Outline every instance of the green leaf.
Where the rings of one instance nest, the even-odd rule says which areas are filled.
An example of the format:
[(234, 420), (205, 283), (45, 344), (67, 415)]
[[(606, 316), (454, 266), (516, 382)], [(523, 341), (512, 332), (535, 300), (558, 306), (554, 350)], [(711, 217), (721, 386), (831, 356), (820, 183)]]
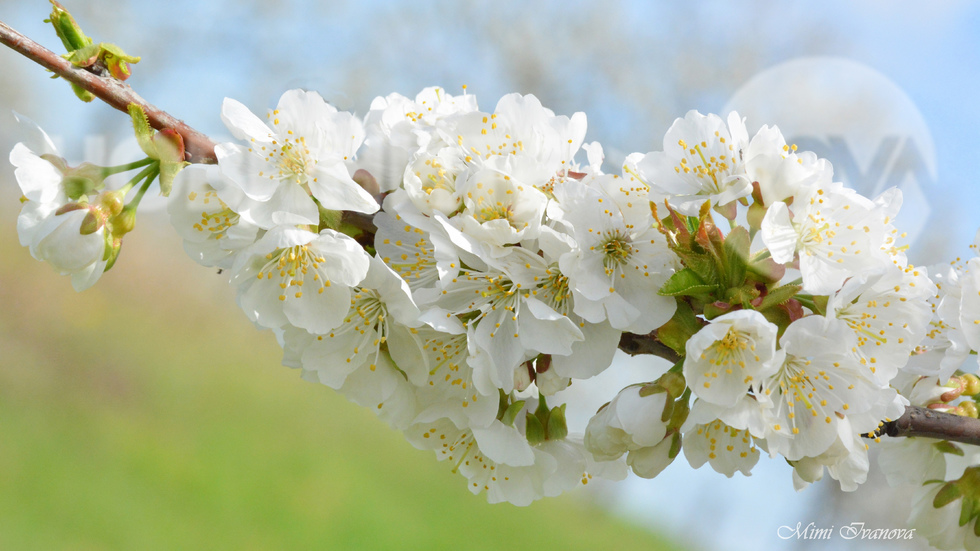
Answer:
[(94, 100), (96, 96), (90, 92), (82, 88), (74, 83), (70, 83), (73, 91), (78, 98), (84, 102), (88, 103)]
[(728, 303), (733, 304), (739, 304), (743, 306), (743, 308), (749, 308), (752, 302), (759, 297), (761, 293), (752, 283), (728, 289), (725, 298)]
[(764, 310), (772, 307), (781, 305), (794, 296), (803, 288), (799, 285), (784, 285), (770, 290), (758, 306), (758, 310)]
[(705, 283), (695, 271), (689, 268), (685, 268), (675, 273), (674, 272), (657, 293), (663, 296), (693, 296), (709, 294), (718, 288), (716, 285)]
[(151, 158), (155, 158), (156, 149), (152, 142), (154, 131), (144, 111), (141, 106), (135, 103), (130, 103), (127, 108), (132, 120), (135, 134), (138, 144), (145, 154)]
[(734, 287), (742, 285), (745, 279), (751, 239), (746, 229), (740, 226), (731, 230), (725, 239), (723, 246), (725, 275), (724, 282), (725, 287)]
[(719, 273), (717, 263), (714, 257), (707, 253), (703, 252), (698, 252), (688, 249), (675, 249), (675, 253), (679, 256), (685, 266), (695, 272), (702, 281), (706, 283), (719, 281)]
[(677, 300), (677, 308), (673, 316), (667, 323), (657, 330), (657, 337), (661, 342), (669, 347), (682, 356), (686, 354), (686, 343), (688, 339), (700, 330), (701, 324), (691, 308), (685, 301)]
[(52, 0), (53, 9), (49, 19), (44, 22), (51, 22), (56, 33), (61, 40), (66, 50), (71, 52), (87, 46), (92, 43), (92, 39), (86, 36), (69, 12), (60, 4), (56, 1)]

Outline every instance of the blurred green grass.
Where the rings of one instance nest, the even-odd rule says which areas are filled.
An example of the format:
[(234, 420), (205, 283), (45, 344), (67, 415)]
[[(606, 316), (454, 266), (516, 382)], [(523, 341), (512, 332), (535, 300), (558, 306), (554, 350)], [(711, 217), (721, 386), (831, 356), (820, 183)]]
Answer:
[(505, 504), (492, 506), (466, 491), (464, 481), (430, 453), (416, 450), (372, 415), (324, 387), (300, 381), (298, 374), (279, 365), (279, 349), (270, 333), (255, 330), (234, 305), (231, 290), (215, 274), (180, 255), (176, 237), (159, 223), (144, 223), (128, 238), (118, 265), (93, 288), (78, 295), (67, 280), (33, 259), (17, 243), (10, 204), (0, 208), (0, 506), (0, 549), (469, 549), (670, 549), (666, 540), (610, 517), (581, 492), (519, 508)]

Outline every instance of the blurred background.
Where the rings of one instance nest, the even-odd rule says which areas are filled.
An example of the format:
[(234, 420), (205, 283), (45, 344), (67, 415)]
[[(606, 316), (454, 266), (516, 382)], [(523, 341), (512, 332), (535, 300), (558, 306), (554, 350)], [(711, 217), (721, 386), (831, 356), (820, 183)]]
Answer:
[[(490, 505), (466, 492), (462, 478), (326, 387), (310, 385), (280, 364), (273, 335), (256, 331), (242, 316), (222, 278), (186, 259), (164, 216), (147, 212), (127, 240), (119, 263), (93, 289), (80, 293), (16, 244), (17, 190), (10, 166), (0, 172), (0, 549), (512, 548), (729, 549), (821, 549), (820, 542), (778, 539), (778, 526), (814, 522), (822, 527), (864, 522), (870, 527), (902, 528), (908, 513), (907, 501), (874, 478), (854, 494), (842, 495), (830, 479), (795, 494), (788, 465), (763, 458), (750, 479), (692, 470), (681, 457), (659, 477), (577, 492), (523, 509)], [(588, 1), (538, 2), (218, 1), (90, 1), (65, 2), (89, 35), (143, 57), (129, 82), (143, 97), (218, 140), (229, 138), (218, 117), (221, 100), (230, 95), (261, 113), (289, 88), (314, 89), (340, 108), (363, 114), (375, 96), (396, 92), (409, 96), (432, 84), (458, 94), (465, 84), (486, 112), (508, 92), (533, 93), (558, 114), (587, 113), (588, 139), (603, 143), (611, 172), (627, 153), (659, 150), (670, 123), (691, 109), (724, 114), (731, 107), (748, 117), (750, 133), (763, 124), (777, 124), (791, 140), (832, 160), (837, 176), (870, 197), (891, 185), (902, 186), (907, 202), (896, 224), (909, 227), (910, 261), (927, 265), (965, 255), (979, 221), (980, 187), (975, 186), (980, 105), (980, 5), (969, 2), (823, 2), (818, 10), (800, 3)], [(120, 163), (137, 157), (126, 117), (97, 102), (82, 105), (63, 83), (11, 51), (0, 48), (0, 151), (9, 151), (18, 138), (9, 109), (28, 115), (50, 133), (69, 160)], [(0, 1), (0, 19), (58, 52), (62, 46), (44, 20), (51, 8), (45, 1)], [(622, 359), (597, 406), (631, 378), (646, 380), (664, 367), (652, 359)], [(834, 539), (825, 548), (870, 548), (869, 543)]]

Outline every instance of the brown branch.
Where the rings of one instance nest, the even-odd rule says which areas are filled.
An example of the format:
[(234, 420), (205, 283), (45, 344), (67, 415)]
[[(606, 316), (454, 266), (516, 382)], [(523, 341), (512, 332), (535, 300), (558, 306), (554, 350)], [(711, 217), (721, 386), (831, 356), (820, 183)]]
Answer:
[(183, 122), (147, 102), (132, 90), (132, 88), (109, 76), (103, 76), (75, 66), (54, 52), (37, 43), (0, 21), (0, 42), (65, 79), (90, 92), (111, 106), (127, 114), (128, 104), (135, 103), (140, 105), (146, 114), (152, 127), (158, 130), (169, 128), (179, 133), (183, 137), (187, 161), (195, 163), (215, 163), (214, 143), (205, 135), (195, 130)]
[(681, 358), (675, 351), (657, 339), (656, 332), (645, 335), (638, 335), (630, 333), (623, 333), (620, 340), (619, 349), (632, 356), (647, 354), (657, 356), (666, 359), (672, 363), (678, 362)]
[(941, 412), (918, 406), (908, 406), (904, 414), (898, 419), (884, 423), (882, 428), (877, 432), (894, 437), (921, 437), (952, 441), (980, 446), (980, 419)]

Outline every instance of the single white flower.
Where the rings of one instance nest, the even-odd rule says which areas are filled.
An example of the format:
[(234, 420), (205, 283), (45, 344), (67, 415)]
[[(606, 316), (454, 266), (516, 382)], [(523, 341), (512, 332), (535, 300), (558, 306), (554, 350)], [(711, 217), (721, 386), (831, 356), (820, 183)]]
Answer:
[(693, 393), (704, 400), (723, 406), (733, 406), (754, 386), (758, 387), (763, 378), (775, 372), (781, 359), (776, 353), (776, 336), (778, 328), (755, 310), (738, 310), (715, 318), (687, 341), (683, 372)]
[(443, 140), (457, 147), (465, 162), (475, 171), (486, 168), (498, 171), (527, 186), (545, 187), (557, 175), (566, 173), (572, 166), (572, 159), (583, 143), (587, 124), (584, 113), (576, 113), (571, 117), (557, 116), (550, 110), (543, 107), (538, 99), (532, 95), (509, 94), (501, 98), (492, 114), (477, 112), (467, 113), (447, 122), (446, 128), (440, 130)]
[(812, 185), (826, 185), (832, 181), (833, 171), (831, 164), (825, 159), (819, 158), (812, 152), (797, 152), (796, 145), (788, 145), (778, 127), (763, 125), (745, 148), (743, 157), (746, 174), (750, 182), (757, 182), (763, 203), (767, 206), (779, 201), (786, 201)]
[(527, 186), (505, 174), (492, 170), (481, 170), (472, 174), (458, 190), (463, 200), (464, 210), (449, 221), (466, 234), (488, 247), (491, 256), (501, 256), (507, 253), (503, 246), (515, 244), (524, 239), (536, 237), (544, 212), (547, 200), (545, 195), (533, 187)]
[(195, 261), (205, 266), (215, 266), (226, 269), (231, 269), (236, 254), (257, 241), (259, 228), (243, 220), (219, 195), (217, 189), (228, 188), (218, 166), (195, 164), (184, 168), (175, 177), (167, 208), (171, 223), (183, 241), (185, 251)]
[(738, 471), (749, 477), (752, 469), (758, 461), (760, 454), (752, 436), (747, 429), (738, 430), (718, 420), (705, 424), (696, 424), (684, 432), (683, 441), (684, 454), (693, 468), (698, 469), (707, 462), (716, 471), (730, 478)]
[(884, 266), (881, 271), (855, 275), (846, 281), (841, 289), (831, 295), (828, 305), (828, 314), (846, 323), (856, 336), (858, 343), (854, 351), (859, 357), (861, 365), (868, 369), (876, 381), (883, 385), (888, 384), (909, 360), (910, 355), (925, 335), (927, 326), (933, 316), (928, 300), (937, 290), (925, 273), (911, 267), (903, 269), (893, 265)]
[(782, 202), (772, 203), (761, 224), (761, 236), (776, 263), (791, 263), (798, 253), (804, 291), (815, 294), (829, 294), (839, 289), (846, 278), (863, 271), (878, 269), (892, 263), (890, 259), (881, 249), (884, 239), (884, 211), (871, 201), (848, 189), (844, 189), (839, 182), (828, 186), (810, 186), (797, 196), (791, 208)]
[(315, 92), (292, 90), (283, 94), (276, 109), (267, 114), (271, 127), (238, 102), (227, 97), (222, 106), (222, 119), (235, 137), (249, 142), (247, 147), (231, 143), (218, 144), (215, 151), (222, 171), (254, 203), (239, 212), (243, 217), (265, 229), (281, 224), (299, 225), (306, 224), (317, 225), (319, 220), (318, 204), (327, 209), (374, 213), (379, 207), (375, 199), (352, 179), (348, 167), (364, 137), (364, 131), (359, 120), (349, 113), (338, 111)]
[(69, 275), (76, 291), (87, 289), (97, 281), (104, 271), (113, 249), (112, 237), (107, 233), (106, 222), (109, 217), (118, 213), (121, 206), (121, 197), (113, 196), (111, 192), (95, 195), (96, 190), (80, 189), (66, 190), (63, 171), (67, 167), (44, 132), (28, 119), (18, 116), (17, 120), (28, 135), (29, 141), (16, 143), (8, 158), (15, 169), (15, 177), (25, 200), (17, 221), (17, 231), (21, 245), (29, 247), (31, 255), (36, 259), (47, 262), (61, 275)]
[(869, 468), (868, 449), (867, 439), (852, 431), (847, 417), (838, 424), (839, 433), (836, 441), (825, 451), (814, 457), (805, 457), (792, 462), (794, 469), (793, 476), (794, 488), (799, 491), (822, 479), (825, 467), (831, 476), (840, 483), (841, 490), (847, 492), (856, 490), (858, 486), (866, 481)]
[(388, 351), (391, 358), (414, 385), (424, 384), (427, 376), (427, 369), (421, 349), (422, 341), (416, 329), (421, 323), (419, 319), (420, 312), (414, 303), (406, 283), (380, 260), (371, 257), (368, 272), (363, 281), (351, 288), (348, 311), (340, 324), (322, 333), (289, 338), (290, 329), (287, 329), (287, 342), (291, 341), (302, 347), (300, 361), (304, 370), (317, 373), (320, 382), (335, 389), (340, 389), (350, 374), (362, 368), (374, 371), (384, 350)]
[(865, 434), (876, 429), (881, 421), (898, 418), (904, 411), (904, 403), (894, 390), (876, 383), (862, 367), (851, 349), (856, 346), (856, 339), (846, 324), (837, 320), (814, 315), (805, 317), (790, 324), (779, 341), (786, 358), (777, 372), (762, 382), (761, 393), (774, 403), (772, 408), (765, 410), (768, 426), (764, 435), (771, 455), (778, 453), (793, 461), (822, 454), (838, 440), (840, 420), (847, 418), (852, 431)]
[[(577, 248), (561, 257), (559, 263), (562, 274), (569, 278), (569, 285), (574, 295), (575, 313), (595, 324), (607, 319), (613, 328), (640, 334), (648, 333), (666, 323), (677, 309), (675, 299), (658, 295), (659, 289), (673, 273), (679, 261), (667, 245), (666, 238), (655, 229), (649, 207), (643, 216), (629, 206), (624, 209), (619, 205), (643, 205), (647, 200), (644, 196), (625, 195), (636, 191), (623, 186), (615, 196), (604, 193), (601, 186), (569, 181), (556, 190), (564, 221), (573, 228)], [(597, 176), (596, 179), (605, 179), (626, 183), (615, 176)]]
[(289, 324), (316, 334), (324, 334), (342, 323), (348, 312), (351, 296), (350, 286), (359, 284), (367, 274), (370, 258), (357, 242), (345, 235), (326, 229), (317, 234), (293, 227), (276, 226), (240, 254), (233, 268), (233, 282), (238, 288), (238, 300), (249, 319), (264, 328), (280, 328)]
[(453, 96), (440, 87), (429, 87), (422, 90), (413, 100), (396, 93), (374, 99), (364, 119), (366, 137), (363, 149), (359, 152), (355, 167), (368, 171), (375, 177), (382, 192), (392, 191), (401, 185), (403, 172), (406, 178), (414, 172), (411, 168), (418, 154), (441, 156), (437, 151), (448, 150), (436, 131), (436, 126), (443, 120), (456, 114), (477, 111), (476, 97), (468, 94)]
[(676, 119), (664, 137), (663, 151), (649, 153), (637, 163), (636, 169), (640, 178), (651, 186), (651, 193), (658, 199), (665, 198), (672, 207), (685, 215), (696, 216), (705, 200), (716, 206), (724, 206), (740, 198), (750, 195), (752, 191), (751, 182), (745, 174), (742, 158), (742, 151), (748, 144), (748, 138), (744, 123), (734, 111), (728, 115), (728, 124), (715, 114), (704, 115), (692, 109), (684, 118)]

